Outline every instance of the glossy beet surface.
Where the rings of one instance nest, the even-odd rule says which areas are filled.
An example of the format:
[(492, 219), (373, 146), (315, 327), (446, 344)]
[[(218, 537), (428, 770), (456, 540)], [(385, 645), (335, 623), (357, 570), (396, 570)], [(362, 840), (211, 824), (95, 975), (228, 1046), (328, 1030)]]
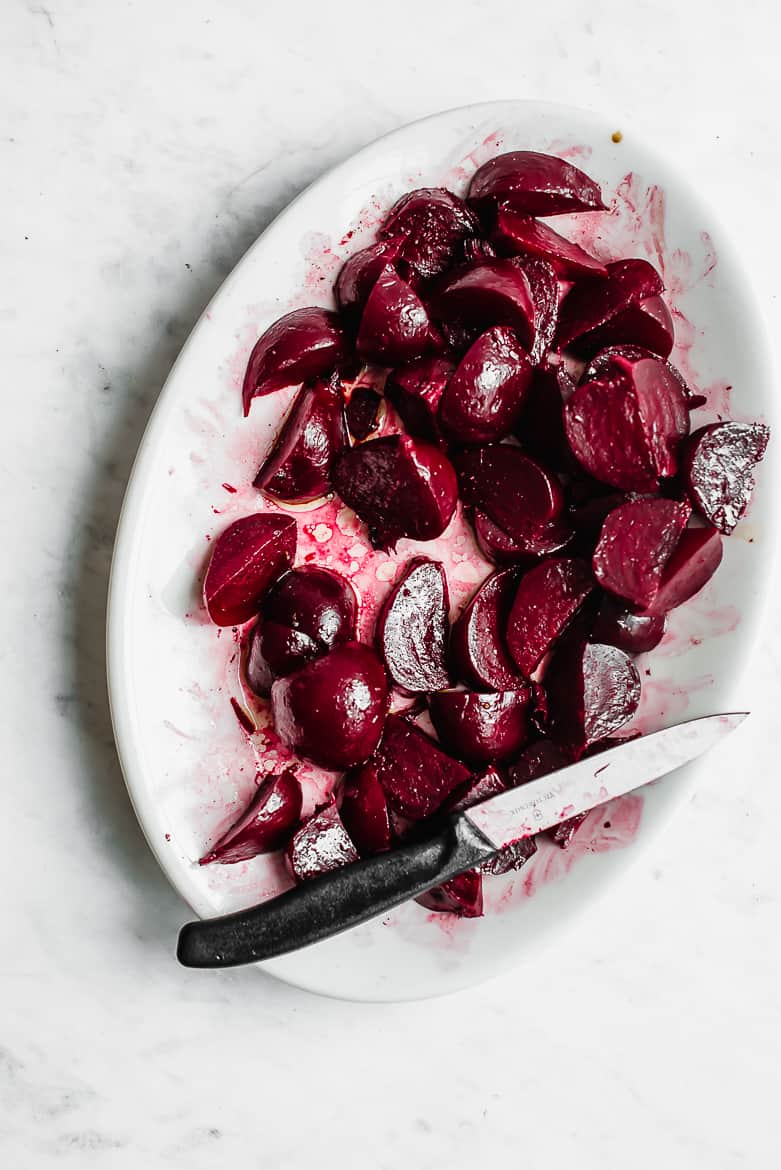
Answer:
[(392, 435), (367, 441), (338, 456), (333, 469), (333, 483), (340, 496), (368, 526), (370, 539), (375, 548), (391, 548), (403, 536), (421, 540), (434, 539), (444, 531), (453, 515), (457, 500), (457, 481), (452, 465), (436, 447), (404, 435)]
[(636, 711), (640, 697), (640, 680), (637, 670), (627, 655), (614, 646), (585, 643), (578, 639), (564, 641), (554, 655), (546, 672), (544, 684), (547, 695), (550, 733), (557, 742), (576, 751), (580, 751), (603, 738), (612, 734), (626, 723)]
[(306, 881), (358, 860), (358, 853), (341, 820), (335, 805), (332, 801), (313, 814), (292, 837), (286, 852), (287, 861), (292, 874), (298, 882)]
[(573, 618), (594, 587), (594, 581), (588, 564), (580, 559), (563, 557), (550, 559), (527, 571), (521, 578), (510, 611), (507, 628), (507, 644), (511, 655), (519, 669), (526, 677), (530, 676)]
[(390, 678), (398, 686), (410, 692), (436, 691), (448, 686), (450, 682), (446, 659), (449, 630), (449, 602), (447, 581), (442, 563), (422, 558), (412, 560), (386, 599), (377, 622), (377, 644)]
[(509, 654), (505, 638), (506, 626), (518, 578), (517, 573), (512, 570), (505, 570), (494, 574), (481, 585), (464, 609), (453, 627), (450, 648), (451, 661), (457, 677), (467, 684), (482, 690), (495, 691), (511, 690), (523, 684), (521, 676)]
[(478, 233), (480, 224), (471, 209), (460, 199), (444, 188), (423, 188), (406, 193), (392, 207), (382, 227), (381, 236), (401, 240), (400, 257), (420, 276), (427, 279), (434, 278), (454, 262), (465, 239)]
[(515, 540), (509, 536), (483, 513), (473, 509), (471, 518), (479, 548), (487, 559), (497, 564), (528, 564), (544, 556), (550, 555), (567, 547), (572, 539), (573, 533), (566, 523), (556, 522), (538, 530), (531, 532), (522, 540)]
[(360, 855), (364, 857), (389, 849), (391, 845), (391, 829), (386, 797), (377, 777), (376, 769), (373, 763), (369, 762), (347, 776), (343, 784), (340, 811), (342, 820)]
[(544, 260), (527, 257), (516, 261), (528, 280), (534, 306), (534, 322), (535, 334), (530, 353), (531, 359), (535, 366), (543, 362), (552, 346), (556, 330), (558, 315), (558, 281), (553, 267)]
[(521, 345), (528, 350), (533, 346), (535, 337), (535, 308), (528, 280), (521, 268), (510, 260), (489, 260), (475, 261), (456, 270), (442, 282), (434, 302), (437, 317), (449, 326), (463, 330), (473, 338), (493, 326), (502, 325), (511, 327), (515, 332)]
[[(663, 283), (657, 271), (647, 261), (640, 259), (627, 259), (606, 264), (607, 276), (584, 279), (575, 283), (561, 304), (556, 342), (560, 348), (576, 350), (580, 356), (589, 356), (605, 345), (612, 343), (593, 336), (594, 331), (631, 306), (647, 298), (659, 296), (663, 290)], [(623, 342), (634, 342), (635, 338), (625, 337), (616, 340)]]
[(308, 502), (325, 495), (330, 489), (330, 470), (334, 457), (347, 443), (341, 387), (337, 379), (326, 382), (321, 381), (300, 391), (270, 452), (254, 480), (254, 485), (266, 495), (285, 502)]
[(652, 603), (659, 589), (664, 569), (688, 521), (690, 513), (689, 505), (665, 499), (641, 499), (627, 502), (610, 512), (606, 518), (593, 557), (593, 572), (599, 584), (609, 592), (628, 601), (635, 607), (644, 608)]
[(452, 794), (445, 804), (447, 810), (453, 812), (464, 811), (481, 801), (507, 790), (507, 784), (498, 770), (490, 766), (470, 777), (466, 783)]
[(463, 873), (443, 884), (432, 889), (417, 897), (416, 901), (425, 908), (434, 911), (452, 913), (460, 917), (482, 917), (483, 911), (482, 876), (479, 871), (471, 870)]
[(592, 631), (593, 640), (599, 643), (615, 646), (628, 654), (637, 654), (647, 652), (655, 648), (663, 637), (666, 626), (665, 615), (638, 614), (627, 608), (619, 599), (606, 594), (600, 606)]
[(434, 813), (450, 794), (469, 779), (469, 771), (463, 764), (449, 756), (432, 738), (401, 716), (389, 715), (386, 721), (384, 735), (374, 758), (378, 778), (392, 808), (401, 815), (411, 820), (419, 820)]
[(243, 624), (258, 613), (264, 593), (270, 584), (291, 566), (295, 556), (297, 540), (297, 527), (294, 519), (274, 514), (260, 513), (241, 518), (230, 525), (216, 540), (204, 582), (204, 601), (210, 618), (216, 625), (227, 626)]
[(540, 464), (523, 454), (519, 448), (508, 444), (498, 444), (466, 450), (458, 456), (456, 464), (463, 500), (485, 514), (515, 541), (522, 542), (559, 520), (564, 505), (564, 495), (559, 481)]
[(508, 206), (500, 204), (497, 210), (496, 219), (492, 238), (497, 249), (504, 256), (520, 255), (536, 257), (547, 261), (561, 279), (574, 280), (583, 276), (607, 276), (607, 270), (603, 263), (589, 254), (578, 245), (566, 239), (545, 223), (514, 211)]
[(362, 315), (356, 343), (357, 354), (363, 359), (387, 366), (392, 366), (410, 362), (422, 356), (436, 344), (426, 308), (412, 288), (390, 267), (386, 265), (375, 282), (369, 295)]
[(227, 864), (247, 860), (259, 854), (280, 849), (287, 841), (300, 818), (302, 805), (302, 793), (300, 783), (291, 769), (277, 775), (268, 775), (262, 780), (246, 810), (232, 826), (200, 860), (200, 865), (216, 862)]
[(339, 770), (360, 764), (372, 754), (382, 734), (388, 696), (385, 672), (375, 653), (368, 647), (355, 642), (347, 642), (337, 646), (326, 655), (310, 663), (295, 673), (274, 682), (271, 693), (272, 709), (277, 733), (286, 745), (325, 768)]
[(345, 410), (346, 419), (350, 433), (355, 439), (360, 441), (367, 438), (378, 429), (382, 407), (382, 396), (372, 389), (367, 387), (358, 387), (351, 394)]
[(534, 369), (532, 379), (526, 396), (523, 413), (515, 432), (525, 451), (556, 471), (571, 472), (579, 466), (574, 458), (566, 436), (563, 413), (565, 404), (575, 391), (576, 385), (563, 365), (549, 366), (542, 365)]
[(500, 155), (488, 161), (479, 168), (472, 179), (469, 190), (469, 200), (479, 206), (499, 199), (514, 211), (531, 216), (545, 216), (568, 212), (605, 210), (599, 186), (582, 171), (574, 165), (554, 156), (532, 151), (515, 151)]
[(651, 615), (663, 615), (687, 601), (701, 590), (713, 575), (721, 562), (723, 553), (723, 544), (721, 536), (715, 529), (707, 528), (689, 528), (685, 530), (664, 567), (660, 584), (646, 617), (637, 616), (636, 621), (661, 621), (660, 617)]
[(269, 327), (254, 346), (245, 374), (242, 391), (244, 414), (248, 415), (252, 399), (298, 383), (330, 374), (348, 356), (348, 346), (337, 315), (323, 308), (312, 307), (296, 310), (284, 316)]
[(351, 327), (357, 327), (364, 307), (373, 286), (380, 275), (388, 266), (392, 266), (398, 256), (402, 241), (398, 240), (385, 240), (360, 250), (347, 259), (340, 272), (334, 287), (336, 301), (342, 315)]
[(302, 632), (261, 617), (253, 628), (250, 637), (246, 668), (247, 681), (252, 691), (263, 698), (269, 696), (275, 679), (290, 674), (321, 655), (323, 651), (314, 640)]
[(529, 711), (530, 693), (525, 690), (514, 690), (489, 694), (455, 690), (444, 690), (430, 696), (429, 707), (431, 718), (441, 743), (452, 754), (475, 766), (506, 761), (516, 755), (524, 745), (529, 735)]
[(663, 358), (668, 357), (674, 346), (674, 326), (671, 314), (662, 296), (653, 296), (640, 300), (612, 316), (602, 325), (573, 342), (571, 347), (575, 353), (585, 357), (604, 347), (627, 344), (640, 346)]
[(769, 438), (769, 428), (761, 423), (722, 422), (703, 427), (692, 435), (685, 462), (688, 489), (693, 502), (706, 519), (722, 534), (730, 534), (746, 511), (755, 486), (753, 471), (755, 466), (764, 456)]
[(438, 357), (429, 357), (391, 372), (386, 380), (385, 395), (399, 415), (407, 431), (412, 435), (437, 444), (442, 438), (439, 422), (439, 404), (454, 367), (452, 362)]
[(442, 429), (450, 439), (467, 443), (482, 443), (502, 438), (510, 434), (519, 419), (532, 372), (529, 357), (519, 344), (513, 331), (507, 327), (495, 327), (478, 337), (465, 354), (447, 383), (439, 403), (439, 417)]

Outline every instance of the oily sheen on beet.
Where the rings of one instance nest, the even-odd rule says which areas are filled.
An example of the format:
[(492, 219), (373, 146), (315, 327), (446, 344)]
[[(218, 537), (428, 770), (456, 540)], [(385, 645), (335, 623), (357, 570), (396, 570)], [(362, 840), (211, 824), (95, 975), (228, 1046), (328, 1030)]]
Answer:
[(344, 416), (344, 406), (340, 382), (335, 378), (328, 381), (320, 381), (300, 392), (270, 452), (257, 474), (253, 484), (266, 495), (281, 501), (301, 503), (314, 500), (330, 491), (330, 470), (335, 456), (347, 443)]
[(302, 793), (300, 783), (291, 769), (277, 775), (270, 775), (263, 778), (248, 806), (239, 818), (199, 861), (200, 866), (214, 862), (229, 864), (250, 859), (258, 854), (277, 850), (285, 844), (300, 818), (302, 806)]
[(264, 593), (271, 583), (291, 566), (295, 555), (297, 540), (297, 527), (294, 519), (271, 513), (260, 513), (244, 517), (234, 522), (220, 535), (215, 543), (203, 586), (205, 605), (211, 621), (220, 626), (241, 625), (259, 612)]
[(347, 356), (348, 346), (337, 315), (327, 309), (313, 307), (294, 310), (278, 320), (267, 329), (255, 345), (249, 360), (243, 383), (243, 400), (244, 414), (248, 415), (253, 398), (305, 381), (331, 374)]

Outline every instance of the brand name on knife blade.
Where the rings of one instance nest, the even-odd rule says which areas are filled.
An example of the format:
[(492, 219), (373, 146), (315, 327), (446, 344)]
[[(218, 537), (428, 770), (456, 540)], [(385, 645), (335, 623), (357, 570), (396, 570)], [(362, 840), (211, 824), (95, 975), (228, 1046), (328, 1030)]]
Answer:
[(520, 803), (511, 809), (506, 810), (506, 815), (514, 817), (519, 816), (529, 811), (539, 810), (540, 807), (560, 796), (562, 789), (562, 785), (558, 784), (553, 786), (537, 797), (535, 799)]

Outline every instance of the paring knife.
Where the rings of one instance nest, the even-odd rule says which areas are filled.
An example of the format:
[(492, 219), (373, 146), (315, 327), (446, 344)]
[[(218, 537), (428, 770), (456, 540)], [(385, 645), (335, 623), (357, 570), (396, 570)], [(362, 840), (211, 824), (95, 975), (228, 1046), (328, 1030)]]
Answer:
[(702, 717), (625, 743), (478, 803), (465, 812), (446, 816), (427, 826), (426, 836), (311, 880), (256, 907), (218, 918), (192, 922), (181, 928), (177, 954), (181, 964), (191, 967), (227, 967), (270, 959), (324, 939), (366, 921), (493, 857), (503, 846), (532, 835), (644, 785), (699, 757), (744, 720), (746, 712)]

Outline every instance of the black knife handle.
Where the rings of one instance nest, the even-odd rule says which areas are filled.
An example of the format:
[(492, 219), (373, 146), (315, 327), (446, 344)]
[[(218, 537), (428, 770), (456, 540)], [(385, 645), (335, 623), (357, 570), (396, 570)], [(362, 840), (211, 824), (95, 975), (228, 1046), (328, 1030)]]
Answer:
[(447, 819), (435, 834), (322, 875), (253, 908), (222, 917), (187, 923), (180, 932), (176, 957), (184, 966), (203, 968), (235, 966), (265, 960), (299, 949), (366, 921), (495, 855), (496, 847), (462, 814)]

